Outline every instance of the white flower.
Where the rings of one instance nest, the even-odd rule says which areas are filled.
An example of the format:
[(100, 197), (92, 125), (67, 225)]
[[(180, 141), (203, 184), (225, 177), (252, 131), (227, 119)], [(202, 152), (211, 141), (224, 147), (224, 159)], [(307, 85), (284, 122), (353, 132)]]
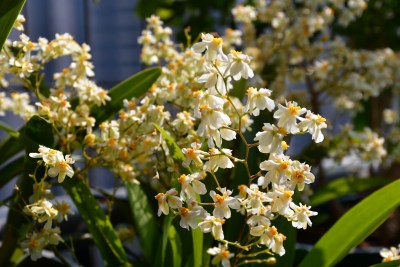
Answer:
[(205, 171), (211, 172), (215, 172), (220, 168), (230, 168), (234, 167), (234, 165), (228, 156), (231, 156), (231, 150), (227, 149), (221, 149), (221, 151), (217, 150), (219, 149), (212, 148), (209, 151), (209, 160), (205, 163), (204, 168)]
[(249, 111), (252, 115), (257, 116), (259, 115), (261, 109), (262, 110), (267, 109), (271, 112), (275, 107), (275, 102), (270, 98), (271, 94), (271, 90), (263, 88), (262, 88), (258, 90), (252, 87), (250, 87), (247, 91), (247, 102), (243, 112), (245, 112)]
[(222, 38), (216, 38), (212, 35), (208, 33), (206, 34), (202, 33), (201, 36), (202, 41), (193, 45), (192, 48), (193, 52), (201, 53), (205, 51), (205, 59), (208, 61), (213, 61), (217, 59), (219, 60), (226, 61), (226, 55), (223, 54), (222, 47), (223, 42)]
[(200, 217), (202, 213), (202, 209), (198, 209), (202, 207), (197, 206), (192, 209), (181, 207), (179, 209), (179, 213), (181, 217), (180, 224), (181, 227), (189, 230), (189, 226), (190, 227), (194, 229), (198, 227), (197, 219)]
[(178, 180), (182, 187), (181, 192), (181, 198), (184, 198), (184, 194), (185, 192), (189, 199), (191, 198), (195, 199), (196, 197), (196, 193), (201, 195), (207, 193), (207, 190), (205, 186), (201, 181), (204, 177), (202, 173), (192, 173), (194, 174), (186, 175), (184, 174), (179, 177)]
[(285, 188), (276, 186), (273, 191), (268, 192), (267, 195), (272, 199), (271, 204), (271, 211), (273, 212), (277, 212), (282, 215), (285, 216), (291, 216), (294, 212), (289, 208), (292, 201), (292, 197), (294, 193), (294, 191), (285, 190)]
[(219, 245), (219, 247), (208, 248), (207, 253), (215, 256), (212, 260), (212, 264), (215, 265), (219, 264), (221, 261), (221, 265), (224, 267), (230, 267), (231, 265), (229, 259), (233, 257), (234, 255), (234, 253), (230, 253), (230, 252), (225, 245)]
[(46, 244), (45, 239), (40, 235), (36, 233), (33, 233), (28, 236), (26, 240), (21, 243), (21, 247), (24, 249), (28, 249), (32, 261), (36, 261), (38, 259), (42, 257), (42, 252)]
[(243, 77), (245, 79), (251, 78), (255, 75), (253, 71), (249, 65), (250, 61), (250, 57), (240, 52), (233, 50), (231, 50), (229, 55), (228, 56), (229, 59), (231, 63), (229, 70), (230, 74), (232, 75), (233, 79), (237, 81)]
[(180, 198), (176, 196), (178, 194), (177, 189), (173, 188), (164, 193), (158, 193), (155, 197), (156, 200), (158, 200), (158, 206), (159, 206), (158, 211), (158, 215), (159, 217), (162, 213), (168, 216), (169, 212), (169, 207), (176, 209), (182, 206), (182, 202)]
[(283, 138), (283, 137), (287, 135), (287, 133), (285, 129), (280, 127), (279, 128), (272, 124), (268, 123), (264, 123), (264, 125), (262, 129), (264, 131), (256, 133), (256, 138), (255, 136), (254, 140), (259, 142), (258, 148), (260, 152), (265, 153), (275, 153), (282, 152), (279, 149), (281, 145)]
[(192, 161), (194, 162), (196, 166), (202, 166), (203, 164), (202, 159), (204, 158), (205, 152), (200, 150), (201, 144), (193, 142), (191, 145), (192, 148), (184, 148), (183, 147), (182, 152), (185, 156), (185, 159), (182, 164), (182, 166), (187, 167), (189, 166)]
[(250, 230), (250, 234), (254, 236), (260, 236), (260, 244), (265, 244), (271, 251), (280, 255), (281, 256), (285, 254), (285, 250), (283, 246), (283, 243), (286, 239), (286, 237), (282, 234), (277, 231), (276, 227), (272, 226), (272, 227), (261, 225), (253, 227)]
[(266, 188), (270, 182), (276, 185), (280, 185), (285, 182), (288, 178), (289, 172), (289, 168), (292, 164), (292, 160), (289, 157), (282, 154), (272, 154), (270, 160), (261, 162), (259, 166), (261, 170), (265, 170), (268, 171), (265, 176), (259, 177), (258, 181), (258, 185), (262, 186), (262, 188)]
[(267, 196), (267, 193), (260, 191), (258, 186), (256, 184), (252, 184), (251, 183), (250, 188), (246, 187), (247, 198), (243, 201), (243, 204), (250, 208), (256, 208), (263, 207), (265, 202), (270, 202), (273, 200)]
[(400, 246), (399, 244), (398, 248), (394, 247), (390, 247), (390, 249), (384, 248), (380, 251), (380, 254), (383, 258), (382, 262), (387, 262), (391, 261), (398, 260), (400, 259)]
[(289, 188), (293, 189), (297, 186), (299, 191), (301, 191), (304, 189), (304, 185), (307, 184), (313, 183), (315, 179), (315, 177), (311, 172), (311, 167), (308, 165), (304, 163), (300, 163), (299, 161), (293, 161), (290, 167), (290, 180), (288, 181), (289, 185)]
[(212, 190), (210, 191), (210, 195), (215, 203), (215, 207), (213, 213), (214, 216), (220, 218), (229, 218), (231, 217), (231, 213), (230, 208), (236, 209), (240, 209), (240, 204), (236, 198), (229, 196), (233, 193), (231, 191), (226, 189), (227, 188), (221, 188), (220, 193), (221, 191), (222, 195), (218, 194), (214, 191)]
[(222, 77), (220, 73), (224, 73), (226, 69), (226, 66), (223, 66), (222, 63), (219, 63), (218, 69), (214, 67), (206, 67), (207, 72), (201, 75), (197, 80), (200, 83), (205, 83), (204, 87), (210, 90), (210, 93), (215, 93), (215, 94), (219, 93), (223, 95), (226, 95), (228, 90), (226, 86), (225, 85), (224, 78), (226, 78), (227, 77)]
[(300, 118), (301, 122), (298, 124), (298, 128), (303, 131), (308, 130), (308, 132), (312, 135), (312, 139), (317, 143), (323, 142), (324, 138), (324, 137), (320, 129), (327, 128), (326, 119), (319, 115), (316, 115), (309, 111), (308, 111), (304, 118)]
[(73, 164), (75, 162), (69, 155), (63, 156), (62, 152), (45, 147), (46, 146), (39, 145), (39, 153), (30, 153), (29, 156), (33, 158), (42, 158), (46, 166), (50, 167), (47, 174), (51, 177), (55, 177), (58, 176), (58, 182), (61, 183), (63, 182), (66, 176), (72, 178), (74, 172), (72, 168), (69, 164)]
[(317, 215), (319, 213), (310, 210), (311, 206), (307, 206), (300, 203), (298, 207), (295, 203), (291, 202), (289, 206), (293, 209), (294, 213), (290, 218), (291, 221), (292, 219), (292, 223), (293, 227), (300, 229), (301, 228), (306, 229), (308, 224), (311, 228), (312, 224), (312, 223), (309, 217)]
[(222, 240), (224, 239), (224, 235), (223, 231), (222, 226), (225, 222), (225, 220), (220, 218), (217, 218), (213, 216), (207, 215), (202, 222), (201, 221), (198, 225), (202, 232), (207, 233), (211, 232), (213, 236), (216, 240)]
[(299, 107), (296, 102), (290, 102), (290, 101), (286, 103), (286, 107), (285, 107), (280, 104), (278, 104), (278, 109), (273, 115), (275, 119), (279, 119), (278, 123), (278, 127), (283, 127), (288, 132), (294, 134), (299, 132), (299, 130), (297, 126), (296, 120), (299, 119), (299, 116), (305, 113), (307, 109)]
[(58, 175), (58, 182), (61, 183), (63, 182), (66, 176), (70, 177), (71, 179), (74, 174), (74, 172), (72, 168), (69, 164), (73, 164), (75, 161), (68, 155), (65, 156), (65, 160), (62, 154), (57, 154), (57, 160), (54, 165), (54, 166), (49, 168), (48, 173), (49, 177), (57, 177)]
[(224, 126), (227, 126), (231, 124), (231, 121), (228, 115), (225, 114), (222, 110), (223, 109), (214, 109), (207, 105), (202, 105), (200, 106), (201, 116), (201, 121), (198, 127), (197, 131), (200, 136), (204, 136), (204, 137), (209, 134), (209, 131), (213, 131), (218, 129)]

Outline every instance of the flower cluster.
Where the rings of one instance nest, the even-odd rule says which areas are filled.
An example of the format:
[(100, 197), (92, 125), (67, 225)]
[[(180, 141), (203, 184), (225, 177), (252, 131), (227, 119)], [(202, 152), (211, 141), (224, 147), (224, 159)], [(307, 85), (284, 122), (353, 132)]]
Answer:
[[(233, 49), (226, 55), (223, 49), (223, 39), (209, 34), (201, 34), (201, 41), (192, 46), (192, 53), (197, 54), (203, 64), (202, 68), (197, 73), (199, 89), (193, 92), (195, 104), (191, 116), (199, 121), (194, 125), (196, 141), (181, 150), (185, 157), (182, 166), (191, 169), (191, 173), (181, 173), (177, 181), (181, 186), (170, 189), (165, 193), (159, 193), (155, 197), (159, 205), (158, 215), (172, 213), (180, 218), (180, 226), (187, 229), (199, 228), (205, 233), (211, 233), (215, 240), (220, 242), (219, 246), (207, 250), (211, 255), (215, 255), (212, 263), (222, 262), (223, 266), (229, 266), (229, 259), (235, 256), (227, 249), (230, 244), (247, 251), (254, 245), (265, 245), (269, 251), (282, 256), (285, 252), (284, 245), (285, 235), (279, 232), (272, 222), (279, 216), (283, 216), (292, 223), (293, 227), (305, 229), (312, 224), (310, 217), (318, 214), (302, 203), (297, 204), (293, 202), (294, 190), (302, 191), (307, 184), (313, 183), (315, 178), (309, 165), (292, 159), (284, 153), (290, 147), (286, 142), (288, 135), (310, 133), (315, 142), (321, 142), (323, 138), (322, 129), (327, 127), (326, 120), (321, 116), (299, 106), (296, 102), (288, 101), (282, 104), (273, 100), (271, 89), (248, 87), (245, 103), (230, 95), (236, 81), (253, 77), (254, 73), (251, 67), (251, 57)], [(246, 222), (253, 243), (243, 243), (226, 240), (223, 225), (232, 217), (232, 210), (240, 213), (247, 218)], [(267, 159), (259, 164), (259, 171), (251, 175), (248, 165), (249, 157), (237, 158), (227, 144), (236, 140), (240, 139), (245, 145), (247, 153), (251, 148), (257, 148)], [(247, 171), (247, 184), (240, 184), (237, 191), (221, 186), (220, 170), (234, 168), (238, 164), (243, 164)], [(255, 143), (249, 144), (243, 134), (251, 127), (252, 117), (258, 116), (263, 110), (271, 112), (275, 122), (265, 123), (263, 129), (254, 136)], [(204, 179), (213, 179), (217, 188), (207, 188)]]
[[(392, 127), (392, 133), (384, 128), (379, 117), (383, 109), (387, 111), (383, 114), (386, 122), (394, 126), (398, 126), (395, 121), (396, 117), (392, 109), (398, 105), (395, 100), (386, 101), (381, 107), (368, 102), (384, 93), (398, 96), (400, 62), (398, 53), (389, 48), (371, 50), (355, 49), (347, 45), (347, 39), (336, 33), (335, 26), (339, 25), (345, 27), (362, 15), (367, 6), (367, 1), (361, 0), (351, 1), (255, 1), (248, 5), (238, 5), (232, 9), (232, 14), (242, 34), (243, 41), (241, 43), (244, 52), (253, 57), (250, 64), (254, 71), (254, 85), (262, 87), (267, 84), (272, 88), (276, 99), (292, 99), (302, 106), (311, 108), (316, 113), (326, 110), (335, 129), (326, 134), (326, 147), (331, 147), (329, 154), (335, 154), (336, 159), (357, 155), (360, 160), (371, 163), (381, 162), (385, 159), (398, 161), (399, 157), (396, 127)], [(349, 133), (345, 125), (351, 120), (362, 120), (363, 116), (375, 117)], [(317, 130), (313, 135), (313, 140), (321, 140)], [(273, 74), (265, 72), (272, 67), (278, 71)], [(343, 127), (345, 134), (337, 132)], [(350, 142), (343, 142), (342, 137)], [(348, 134), (353, 137), (343, 137)], [(365, 147), (362, 142), (368, 142)]]
[(390, 247), (389, 249), (385, 248), (383, 248), (380, 252), (381, 257), (383, 258), (382, 262), (387, 262), (396, 260), (400, 260), (400, 244), (397, 248), (395, 247)]

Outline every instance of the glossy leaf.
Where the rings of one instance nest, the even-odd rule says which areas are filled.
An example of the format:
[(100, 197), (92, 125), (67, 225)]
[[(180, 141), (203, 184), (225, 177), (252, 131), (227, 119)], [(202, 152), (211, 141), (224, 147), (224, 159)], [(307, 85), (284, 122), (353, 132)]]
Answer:
[(107, 102), (106, 106), (98, 107), (96, 106), (91, 109), (91, 113), (92, 113), (96, 120), (96, 125), (115, 115), (123, 106), (123, 99), (128, 99), (129, 100), (134, 97), (139, 97), (146, 93), (161, 74), (161, 68), (156, 67), (154, 68), (150, 68), (140, 72), (132, 76), (126, 80), (120, 83), (111, 89), (108, 94), (111, 98), (111, 101)]
[(5, 123), (0, 121), (0, 130), (2, 130), (6, 132), (11, 136), (17, 138), (18, 138), (20, 134), (19, 132), (14, 130), (14, 129)]
[(370, 189), (388, 184), (390, 180), (384, 178), (378, 177), (363, 178), (351, 177), (342, 177), (344, 178), (339, 178), (332, 181), (322, 188), (318, 189), (310, 198), (310, 203), (313, 207), (327, 202), (328, 201), (347, 195), (365, 191)]
[(73, 201), (93, 238), (96, 246), (99, 250), (105, 266), (130, 266), (127, 260), (127, 257), (121, 242), (114, 230), (113, 226), (86, 184), (81, 180), (75, 177), (74, 178), (66, 178), (62, 184), (64, 188)]
[(0, 51), (1, 51), (6, 40), (12, 29), (13, 25), (26, 1), (24, 0), (1, 0), (0, 3)]
[(397, 197), (400, 190), (400, 180), (396, 180), (388, 185), (376, 191), (356, 205), (343, 215), (329, 230), (315, 245), (298, 267), (318, 266), (323, 267), (333, 266), (337, 263), (354, 247), (361, 243), (367, 237), (390, 216), (395, 209), (400, 205), (400, 198)]
[(159, 238), (160, 234), (160, 230), (158, 226), (152, 209), (149, 201), (156, 201), (153, 199), (149, 200), (145, 193), (142, 189), (140, 185), (136, 184), (129, 183), (125, 183), (126, 189), (127, 187), (128, 198), (130, 206), (137, 232), (140, 237), (140, 241), (142, 252), (145, 256), (148, 261), (153, 262), (154, 260), (154, 248), (157, 247), (157, 242)]

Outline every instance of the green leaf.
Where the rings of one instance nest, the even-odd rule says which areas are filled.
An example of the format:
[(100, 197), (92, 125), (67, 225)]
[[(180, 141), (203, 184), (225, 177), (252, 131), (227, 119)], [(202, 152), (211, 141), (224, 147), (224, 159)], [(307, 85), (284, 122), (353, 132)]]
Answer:
[(400, 205), (400, 198), (397, 197), (400, 190), (400, 180), (396, 180), (388, 185), (376, 191), (356, 205), (343, 215), (329, 230), (315, 245), (303, 260), (299, 266), (300, 267), (318, 266), (322, 267), (333, 266), (337, 263), (354, 247), (361, 243), (367, 237), (390, 216), (395, 209)]
[(162, 235), (159, 242), (158, 251), (155, 260), (155, 266), (165, 266), (165, 261), (167, 248), (167, 244), (169, 236), (169, 229), (171, 225), (173, 217), (173, 215), (169, 214), (164, 219)]
[(370, 266), (371, 267), (396, 267), (400, 266), (400, 260), (395, 260), (393, 261), (385, 262), (377, 264)]
[(172, 253), (173, 266), (174, 266), (178, 267), (182, 265), (182, 256), (181, 254), (182, 250), (182, 246), (179, 235), (174, 226), (172, 224), (169, 228), (168, 235), (168, 240), (171, 247)]
[(10, 127), (10, 126), (5, 123), (0, 121), (0, 130), (4, 130), (6, 132), (11, 136), (17, 138), (19, 137), (20, 133), (17, 131), (16, 131)]
[(128, 198), (131, 210), (136, 228), (136, 230), (140, 237), (140, 241), (142, 252), (146, 258), (149, 262), (153, 263), (154, 259), (154, 249), (157, 245), (158, 239), (160, 235), (160, 230), (158, 226), (152, 209), (148, 198), (145, 193), (142, 189), (140, 185), (136, 184), (129, 183), (125, 183), (126, 189), (127, 187)]
[(170, 135), (162, 128), (158, 125), (153, 123), (154, 126), (161, 134), (166, 143), (170, 153), (170, 155), (174, 160), (180, 167), (180, 172), (183, 174), (191, 173), (191, 171), (190, 166), (186, 168), (182, 166), (182, 162), (186, 159), (184, 155), (179, 147)]
[(203, 252), (203, 233), (200, 228), (196, 228), (191, 230), (192, 235), (193, 247), (193, 256), (194, 264), (191, 266), (196, 267), (200, 267), (202, 266)]
[(156, 67), (154, 68), (150, 68), (140, 72), (132, 76), (126, 80), (120, 83), (111, 89), (108, 94), (111, 98), (111, 101), (107, 102), (106, 106), (99, 107), (95, 106), (91, 109), (91, 113), (92, 113), (96, 120), (96, 125), (115, 115), (123, 106), (123, 99), (128, 99), (129, 100), (134, 97), (139, 97), (149, 90), (153, 83), (157, 80), (161, 73), (161, 68)]
[(0, 170), (0, 188), (1, 188), (11, 180), (18, 175), (23, 173), (24, 167), (24, 157), (20, 157), (15, 160), (9, 163)]
[(93, 238), (96, 246), (99, 250), (105, 266), (132, 266), (127, 262), (127, 257), (121, 242), (114, 230), (113, 226), (86, 184), (77, 178), (68, 179), (61, 184), (73, 201)]
[(0, 51), (1, 51), (6, 40), (12, 29), (13, 25), (26, 1), (24, 0), (1, 0), (0, 3)]
[(322, 188), (318, 189), (310, 198), (310, 205), (315, 206), (320, 205), (334, 199), (347, 195), (365, 191), (370, 189), (388, 184), (391, 180), (379, 177), (362, 178), (352, 177), (342, 177), (344, 178), (339, 178), (332, 181)]

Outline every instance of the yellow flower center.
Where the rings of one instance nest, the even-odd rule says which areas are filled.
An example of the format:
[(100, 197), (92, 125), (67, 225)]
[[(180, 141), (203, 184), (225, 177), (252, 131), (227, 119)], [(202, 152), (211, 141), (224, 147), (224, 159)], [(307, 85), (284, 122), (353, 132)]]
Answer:
[(184, 207), (180, 207), (180, 213), (182, 216), (186, 216), (189, 212), (189, 209)]
[(242, 52), (234, 50), (231, 50), (230, 52), (236, 59), (240, 59), (239, 58), (242, 53)]
[(317, 123), (321, 123), (326, 122), (326, 119), (318, 114), (316, 120)]
[(302, 170), (297, 170), (293, 172), (291, 176), (292, 178), (297, 180), (298, 182), (302, 182), (304, 179), (304, 174)]
[(178, 181), (179, 183), (183, 183), (185, 181), (186, 177), (186, 176), (187, 175), (183, 174), (178, 178)]
[(223, 42), (222, 38), (213, 38), (212, 42), (218, 46), (221, 46)]
[(302, 108), (299, 106), (295, 106), (291, 103), (288, 104), (288, 109), (291, 114), (293, 115), (297, 115), (298, 111)]
[(162, 196), (166, 195), (163, 193), (158, 193), (155, 197), (156, 200), (159, 200)]
[(215, 202), (220, 204), (224, 202), (225, 198), (222, 196), (218, 194), (215, 195), (216, 201)]

